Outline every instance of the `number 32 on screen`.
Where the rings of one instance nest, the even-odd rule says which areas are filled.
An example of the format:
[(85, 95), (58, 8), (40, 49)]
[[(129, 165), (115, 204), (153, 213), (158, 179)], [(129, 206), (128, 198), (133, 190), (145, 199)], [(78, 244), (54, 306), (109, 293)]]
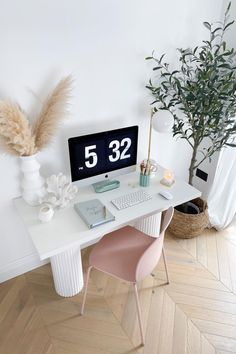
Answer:
[[(110, 162), (116, 162), (116, 161), (125, 159), (130, 158), (130, 154), (128, 154), (128, 151), (131, 145), (131, 139), (127, 137), (122, 139), (121, 142), (117, 140), (112, 140), (109, 145), (109, 149), (110, 149), (112, 153), (108, 157)], [(96, 145), (85, 146), (85, 160), (86, 158), (85, 164), (87, 168), (92, 168), (96, 166), (98, 161), (98, 157), (95, 151), (93, 150), (96, 150)], [(120, 151), (120, 147), (124, 147), (124, 148), (121, 153)]]

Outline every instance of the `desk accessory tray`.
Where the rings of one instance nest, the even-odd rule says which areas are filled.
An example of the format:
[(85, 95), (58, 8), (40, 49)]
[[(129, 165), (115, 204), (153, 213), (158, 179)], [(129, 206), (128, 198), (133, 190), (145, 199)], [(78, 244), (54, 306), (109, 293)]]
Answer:
[(108, 180), (99, 182), (93, 184), (93, 187), (96, 193), (102, 193), (119, 187), (120, 186), (120, 182), (117, 180)]
[(74, 204), (74, 208), (76, 211), (87, 225), (90, 229), (108, 222), (115, 220), (115, 218), (109, 211), (101, 202), (99, 199), (94, 199), (92, 200), (91, 200)]

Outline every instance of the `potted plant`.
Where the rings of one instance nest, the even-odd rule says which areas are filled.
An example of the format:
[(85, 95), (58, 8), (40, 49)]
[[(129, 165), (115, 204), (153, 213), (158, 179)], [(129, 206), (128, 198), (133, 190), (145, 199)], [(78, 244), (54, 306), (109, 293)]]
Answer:
[[(236, 122), (235, 118), (236, 110), (236, 53), (233, 47), (229, 49), (224, 39), (225, 34), (235, 21), (229, 21), (229, 14), (231, 3), (229, 3), (224, 16), (223, 22), (217, 22), (212, 24), (208, 22), (203, 23), (209, 33), (209, 39), (203, 40), (201, 45), (194, 48), (178, 49), (179, 66), (172, 71), (171, 65), (164, 61), (165, 53), (158, 59), (153, 55), (145, 58), (154, 62), (153, 70), (157, 75), (154, 80), (149, 80), (147, 87), (151, 92), (155, 99), (152, 103), (154, 111), (161, 109), (170, 111), (174, 118), (173, 135), (186, 140), (191, 147), (192, 153), (189, 169), (189, 183), (192, 184), (195, 171), (204, 160), (210, 159), (214, 153), (227, 146), (236, 147), (234, 141), (236, 130)], [(191, 230), (177, 232), (179, 236), (190, 237), (197, 235), (207, 226), (207, 212), (204, 213), (204, 203), (200, 201), (200, 209), (203, 213), (189, 216), (193, 218), (187, 221), (191, 227), (197, 216), (201, 221), (193, 225)], [(185, 219), (182, 224), (187, 224)], [(199, 223), (199, 230), (196, 229)]]

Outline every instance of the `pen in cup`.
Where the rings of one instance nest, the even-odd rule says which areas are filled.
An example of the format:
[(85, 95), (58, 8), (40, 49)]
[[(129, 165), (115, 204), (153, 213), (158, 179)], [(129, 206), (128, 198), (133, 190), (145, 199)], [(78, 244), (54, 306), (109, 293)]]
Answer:
[(107, 215), (106, 205), (105, 207), (104, 205), (103, 210), (104, 219), (106, 219)]

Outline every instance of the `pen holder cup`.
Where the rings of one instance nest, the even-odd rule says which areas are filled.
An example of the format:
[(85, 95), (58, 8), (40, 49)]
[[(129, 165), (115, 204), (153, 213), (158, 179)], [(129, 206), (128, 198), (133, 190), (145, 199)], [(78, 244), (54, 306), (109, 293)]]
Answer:
[(150, 184), (150, 175), (146, 175), (140, 174), (139, 182), (140, 186), (144, 187), (148, 187)]

